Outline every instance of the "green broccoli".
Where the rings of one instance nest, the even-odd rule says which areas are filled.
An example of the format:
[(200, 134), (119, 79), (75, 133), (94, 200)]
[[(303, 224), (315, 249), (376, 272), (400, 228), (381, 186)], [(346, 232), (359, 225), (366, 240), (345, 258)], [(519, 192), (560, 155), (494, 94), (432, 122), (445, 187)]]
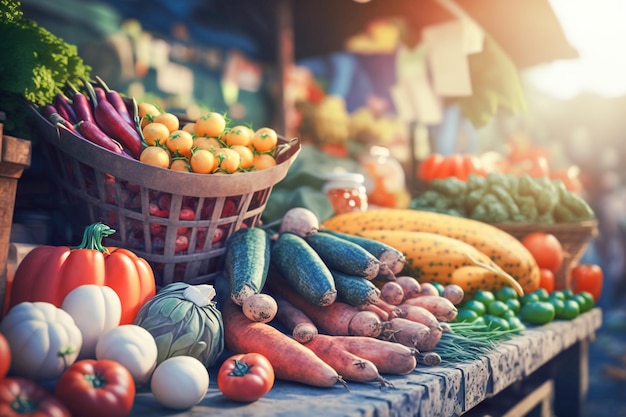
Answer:
[(489, 193), (493, 194), (502, 204), (506, 209), (511, 219), (519, 215), (519, 208), (516, 202), (503, 185), (497, 184), (491, 184)]
[(478, 188), (466, 193), (464, 201), (464, 206), (466, 213), (470, 213), (480, 203), (484, 196), (487, 192), (487, 188)]
[(551, 214), (554, 208), (559, 203), (559, 193), (553, 181), (547, 177), (538, 177), (534, 178), (534, 182), (540, 187), (540, 191), (537, 190), (538, 194), (535, 195), (535, 200), (539, 216), (546, 214)]
[(541, 194), (542, 190), (540, 186), (534, 180), (529, 174), (524, 174), (519, 177), (518, 182), (517, 194), (524, 196), (531, 196), (534, 198)]
[(471, 172), (468, 176), (467, 183), (467, 191), (468, 193), (472, 191), (479, 190), (484, 190), (487, 186), (487, 179), (483, 176), (478, 175)]
[[(559, 218), (562, 219), (564, 215), (564, 220), (557, 220), (562, 222), (569, 221), (578, 221), (589, 220), (595, 218), (595, 215), (593, 211), (586, 201), (580, 196), (567, 189), (564, 183), (560, 180), (554, 180), (557, 187), (559, 196), (559, 202), (558, 206), (563, 206), (563, 209), (559, 213)], [(566, 216), (566, 212), (570, 212), (570, 216)], [(557, 217), (555, 213), (555, 218)]]
[(499, 201), (495, 195), (487, 193), (483, 198), (479, 204), (474, 207), (469, 216), (470, 218), (489, 223), (502, 223), (510, 221), (510, 216), (505, 206)]
[(437, 201), (443, 197), (439, 192), (429, 189), (420, 194), (412, 199), (409, 205), (409, 208), (416, 209), (422, 209), (434, 208)]
[(428, 186), (429, 190), (433, 190), (438, 192), (449, 197), (460, 198), (466, 192), (467, 186), (466, 182), (456, 177), (453, 176), (441, 179), (436, 179), (431, 181)]
[(517, 204), (519, 211), (519, 215), (514, 217), (514, 221), (519, 222), (527, 222), (531, 223), (536, 221), (538, 213), (535, 200), (532, 196), (522, 195), (517, 194), (513, 196), (513, 197)]

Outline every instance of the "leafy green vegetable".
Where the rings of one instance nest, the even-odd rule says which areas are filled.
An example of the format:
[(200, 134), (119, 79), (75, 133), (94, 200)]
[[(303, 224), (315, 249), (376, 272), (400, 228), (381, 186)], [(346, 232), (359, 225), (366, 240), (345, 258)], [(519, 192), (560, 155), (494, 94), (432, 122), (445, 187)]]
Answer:
[(69, 81), (80, 85), (80, 77), (89, 77), (91, 69), (78, 54), (77, 47), (66, 42), (32, 20), (27, 18), (23, 14), (20, 0), (0, 0), (0, 40), (0, 56), (5, 64), (0, 67), (0, 109), (6, 113), (7, 118), (5, 128), (10, 132), (21, 137), (30, 138), (27, 119), (30, 114), (27, 103), (42, 105), (52, 102), (56, 93)]

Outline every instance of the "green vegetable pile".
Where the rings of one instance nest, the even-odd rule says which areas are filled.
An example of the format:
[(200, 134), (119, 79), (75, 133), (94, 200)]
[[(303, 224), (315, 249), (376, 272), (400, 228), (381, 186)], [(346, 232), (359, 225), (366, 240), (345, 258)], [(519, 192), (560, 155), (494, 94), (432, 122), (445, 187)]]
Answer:
[(549, 224), (581, 221), (594, 219), (595, 215), (588, 203), (580, 196), (568, 190), (562, 180), (553, 180), (547, 177), (532, 177), (527, 174), (517, 177), (511, 174), (491, 173), (487, 177), (470, 174), (466, 182), (454, 177), (432, 180), (425, 191), (411, 201), (410, 208), (419, 210), (432, 211), (473, 219), (489, 223), (544, 223)]
[(91, 69), (79, 56), (76, 46), (67, 43), (30, 19), (26, 18), (23, 14), (20, 0), (0, 0), (0, 40), (0, 57), (3, 63), (0, 67), (0, 111), (7, 113), (5, 129), (15, 135), (30, 139), (27, 120), (29, 103), (40, 105), (52, 103), (57, 92), (69, 82), (80, 85), (80, 77), (89, 77)]

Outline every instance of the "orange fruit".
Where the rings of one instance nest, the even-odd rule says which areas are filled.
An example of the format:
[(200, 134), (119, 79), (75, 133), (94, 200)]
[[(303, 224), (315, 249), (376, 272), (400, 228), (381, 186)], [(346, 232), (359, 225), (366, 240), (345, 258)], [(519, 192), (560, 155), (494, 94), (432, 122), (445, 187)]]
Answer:
[(195, 125), (195, 130), (197, 135), (202, 136), (215, 137), (219, 137), (223, 132), (226, 126), (226, 121), (225, 117), (221, 114), (216, 112), (210, 112), (196, 120)]
[(157, 144), (161, 145), (165, 145), (168, 139), (170, 132), (167, 126), (161, 123), (155, 122), (150, 122), (145, 125), (142, 129), (142, 133), (147, 144), (153, 146)]
[(214, 153), (215, 157), (219, 160), (217, 171), (231, 174), (237, 172), (240, 166), (241, 160), (239, 153), (232, 149), (228, 148), (219, 148)]
[(251, 144), (257, 152), (268, 152), (274, 150), (277, 144), (278, 140), (277, 134), (275, 130), (271, 128), (267, 127), (262, 127), (256, 130), (251, 140)]
[(239, 154), (241, 158), (240, 167), (245, 170), (249, 169), (253, 166), (254, 160), (254, 154), (252, 150), (246, 146), (242, 145), (234, 145), (230, 147)]
[(252, 136), (249, 127), (239, 125), (232, 128), (226, 130), (222, 137), (222, 139), (227, 146), (241, 145), (242, 146), (250, 146)]
[(190, 160), (190, 164), (192, 172), (197, 173), (205, 174), (209, 174), (213, 172), (216, 167), (218, 161), (216, 159), (214, 155), (211, 151), (203, 149), (196, 149), (192, 154)]
[(193, 147), (208, 150), (212, 152), (223, 147), (221, 142), (217, 138), (213, 137), (201, 136), (197, 136), (193, 138)]
[(168, 138), (166, 145), (172, 154), (189, 157), (191, 156), (191, 150), (193, 146), (193, 139), (192, 135), (188, 132), (181, 130), (177, 130), (172, 132)]
[(170, 165), (170, 169), (173, 170), (186, 172), (190, 172), (190, 170), (189, 161), (185, 158), (177, 158), (173, 159)]
[(170, 164), (170, 156), (167, 150), (159, 146), (149, 146), (144, 149), (140, 155), (140, 161), (144, 163), (156, 166), (163, 168), (169, 168)]
[(258, 171), (276, 166), (276, 161), (272, 155), (267, 153), (262, 153), (254, 155), (253, 163), (253, 168)]
[(168, 112), (164, 112), (152, 118), (154, 122), (161, 123), (168, 127), (169, 132), (173, 132), (179, 129), (180, 121), (178, 117), (172, 113)]
[(142, 128), (147, 124), (153, 121), (153, 118), (160, 114), (161, 112), (159, 108), (153, 104), (148, 102), (139, 103), (137, 108), (138, 112), (138, 116), (139, 116), (141, 120), (141, 124)]

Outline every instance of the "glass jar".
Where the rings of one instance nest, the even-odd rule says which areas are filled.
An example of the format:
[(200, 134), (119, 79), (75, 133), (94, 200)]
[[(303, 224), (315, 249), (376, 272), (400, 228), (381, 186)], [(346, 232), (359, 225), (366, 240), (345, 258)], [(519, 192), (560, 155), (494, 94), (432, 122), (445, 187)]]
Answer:
[(326, 182), (322, 190), (329, 200), (336, 214), (364, 211), (368, 208), (367, 192), (364, 183), (365, 179), (362, 174), (354, 173), (340, 173), (336, 174), (330, 174), (326, 176)]

